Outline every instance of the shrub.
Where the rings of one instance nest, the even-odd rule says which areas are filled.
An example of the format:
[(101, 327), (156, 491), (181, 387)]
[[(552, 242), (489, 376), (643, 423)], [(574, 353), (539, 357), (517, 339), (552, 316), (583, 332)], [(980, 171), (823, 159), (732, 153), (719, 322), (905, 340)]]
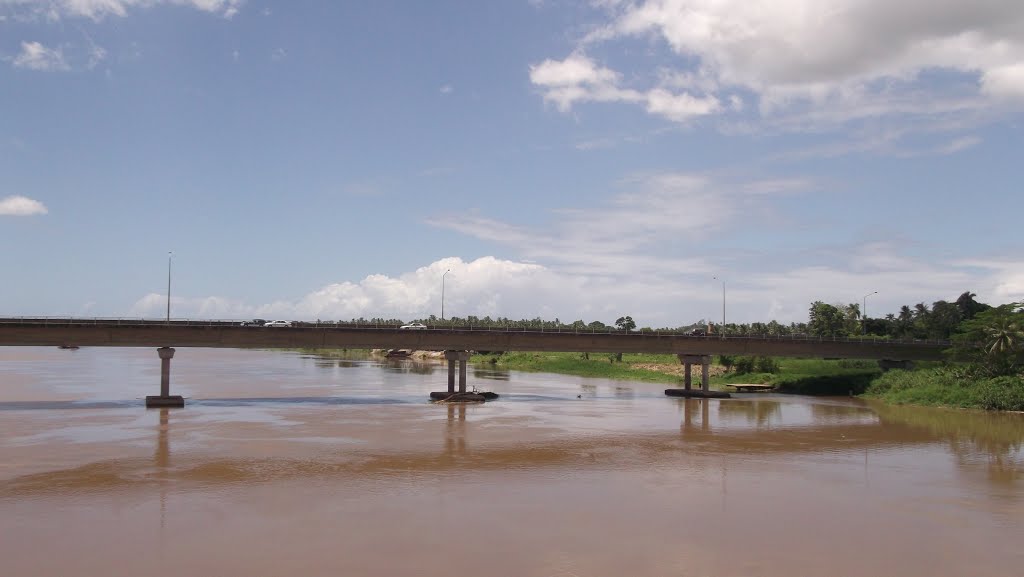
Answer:
[(1017, 377), (999, 377), (978, 383), (976, 392), (978, 403), (982, 408), (990, 410), (1001, 410), (1024, 411), (1024, 379)]
[(718, 359), (718, 363), (725, 368), (726, 372), (729, 372), (733, 368), (735, 361), (735, 357), (731, 355), (719, 355)]
[(761, 373), (768, 373), (773, 374), (779, 372), (780, 368), (778, 363), (773, 358), (765, 356), (760, 356), (755, 359), (754, 366), (754, 371)]
[(754, 372), (755, 360), (753, 357), (743, 356), (735, 357), (733, 366), (736, 374), (746, 374)]

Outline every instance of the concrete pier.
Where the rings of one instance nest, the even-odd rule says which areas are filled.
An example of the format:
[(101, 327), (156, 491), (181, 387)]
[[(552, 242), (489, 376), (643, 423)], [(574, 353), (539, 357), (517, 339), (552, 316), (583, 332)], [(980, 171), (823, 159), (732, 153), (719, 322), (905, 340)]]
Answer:
[(445, 352), (445, 357), (448, 361), (448, 392), (455, 392), (455, 371), (456, 361), (458, 364), (458, 379), (459, 387), (458, 392), (462, 393), (466, 393), (467, 377), (467, 364), (470, 355), (469, 351), (449, 350)]
[[(467, 392), (467, 365), (470, 355), (469, 351), (461, 350), (446, 350), (445, 354), (448, 364), (447, 392), (431, 392), (429, 396), (434, 400), (443, 400), (452, 398), (452, 395), (458, 394), (457, 400), (468, 401), (482, 401), (487, 399), (483, 394), (471, 393)], [(455, 390), (456, 376), (456, 367), (458, 367), (458, 391)]]
[(157, 350), (161, 363), (161, 380), (160, 395), (156, 396), (146, 396), (146, 408), (160, 408), (164, 407), (173, 408), (179, 408), (184, 407), (184, 401), (183, 397), (175, 395), (170, 395), (170, 362), (174, 355), (176, 349), (169, 347), (162, 347)]
[[(701, 355), (677, 354), (678, 358), (683, 365), (684, 369), (684, 388), (680, 389), (666, 389), (665, 394), (671, 396), (706, 398), (730, 398), (729, 393), (718, 391), (710, 391), (709, 368), (711, 360), (711, 355)], [(701, 366), (701, 388), (697, 390), (692, 389), (692, 369), (693, 365), (699, 363)]]

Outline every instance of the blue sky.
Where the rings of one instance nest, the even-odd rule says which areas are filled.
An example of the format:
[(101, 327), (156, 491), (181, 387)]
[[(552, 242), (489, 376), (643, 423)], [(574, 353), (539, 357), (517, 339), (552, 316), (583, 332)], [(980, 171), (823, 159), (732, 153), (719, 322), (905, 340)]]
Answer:
[(1024, 4), (1015, 1), (909, 0), (727, 0), (428, 2), (260, 2), (248, 0), (0, 0), (0, 315), (163, 316), (169, 251), (173, 251), (172, 317), (332, 319), (439, 316), (443, 273), (446, 314), (611, 322), (628, 313), (642, 326), (668, 327), (721, 318), (724, 279), (728, 321), (805, 321), (810, 301), (864, 302), (872, 316), (973, 291), (986, 303), (1024, 300), (1021, 218), (1024, 100)]

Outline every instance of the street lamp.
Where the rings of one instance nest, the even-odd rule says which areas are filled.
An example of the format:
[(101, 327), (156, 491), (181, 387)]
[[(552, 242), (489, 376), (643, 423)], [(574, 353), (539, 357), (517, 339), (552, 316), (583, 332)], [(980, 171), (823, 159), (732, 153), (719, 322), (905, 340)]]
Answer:
[(444, 309), (444, 304), (445, 282), (445, 276), (450, 272), (449, 268), (446, 272), (442, 274), (442, 283), (441, 306), (441, 320), (445, 320)]
[(878, 291), (875, 291), (864, 296), (862, 300), (862, 307), (861, 311), (862, 319), (862, 335), (866, 333), (866, 322), (867, 318), (866, 309), (866, 298), (873, 295), (878, 294)]
[(169, 325), (170, 315), (170, 305), (171, 283), (171, 272), (172, 252), (168, 251), (168, 273), (167, 304), (166, 321)]
[(713, 279), (718, 280), (722, 283), (722, 321), (721, 333), (723, 339), (725, 337), (726, 315), (726, 296), (725, 283), (724, 279), (718, 279), (716, 275)]

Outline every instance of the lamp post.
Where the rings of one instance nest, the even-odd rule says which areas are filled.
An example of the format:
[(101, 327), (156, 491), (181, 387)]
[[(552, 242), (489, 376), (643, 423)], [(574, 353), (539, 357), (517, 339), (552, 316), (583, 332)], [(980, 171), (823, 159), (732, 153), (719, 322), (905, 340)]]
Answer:
[(862, 319), (862, 335), (866, 335), (866, 322), (867, 318), (866, 309), (866, 297), (874, 295), (878, 293), (878, 291), (874, 291), (866, 295), (862, 299), (862, 307), (861, 311)]
[(722, 284), (722, 326), (720, 331), (722, 338), (725, 338), (726, 316), (726, 294), (725, 283), (724, 279), (720, 279), (716, 276), (712, 279), (719, 280)]
[(170, 305), (171, 283), (171, 274), (172, 252), (168, 251), (168, 271), (167, 300), (166, 319), (166, 323), (169, 324), (170, 316)]
[(450, 268), (442, 274), (442, 283), (441, 306), (441, 316), (442, 322), (445, 318), (444, 309), (445, 280), (445, 276), (450, 272)]

